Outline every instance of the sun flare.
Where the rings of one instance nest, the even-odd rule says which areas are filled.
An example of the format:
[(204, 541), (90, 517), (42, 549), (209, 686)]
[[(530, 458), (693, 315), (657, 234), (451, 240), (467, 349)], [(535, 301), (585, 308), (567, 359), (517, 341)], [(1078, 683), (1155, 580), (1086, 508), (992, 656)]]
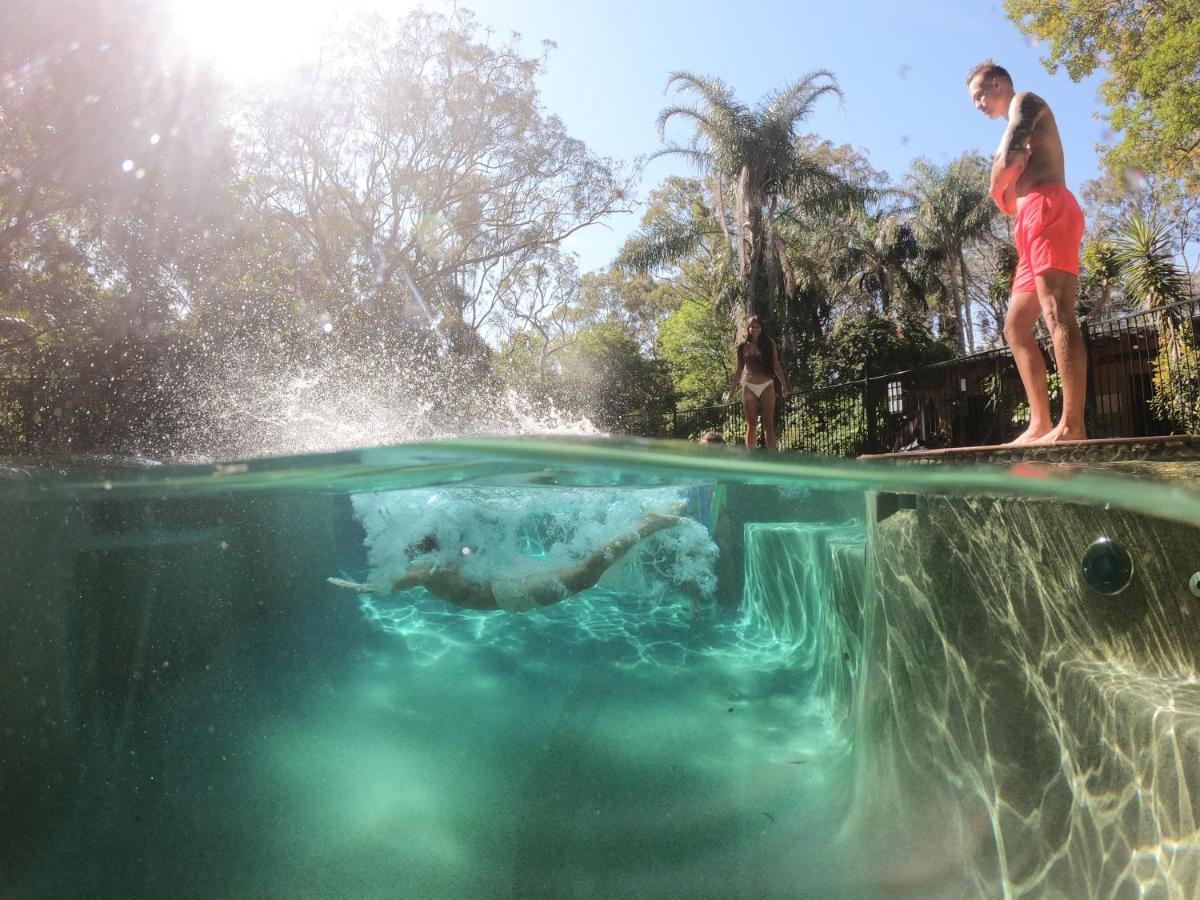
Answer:
[(399, 4), (374, 2), (367, 0), (172, 0), (173, 25), (180, 40), (190, 53), (207, 62), (226, 76), (238, 80), (265, 80), (317, 56), (323, 39), (335, 25), (356, 10), (366, 7), (388, 13), (395, 12)]

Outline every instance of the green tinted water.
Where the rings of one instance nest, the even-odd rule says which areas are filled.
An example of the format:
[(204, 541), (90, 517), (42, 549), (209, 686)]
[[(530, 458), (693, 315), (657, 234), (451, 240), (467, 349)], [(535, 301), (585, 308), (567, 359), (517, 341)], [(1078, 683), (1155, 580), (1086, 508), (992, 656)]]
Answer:
[[(996, 760), (958, 757), (944, 710), (924, 721), (917, 702), (925, 761), (879, 710), (906, 710), (917, 690), (897, 682), (895, 626), (877, 621), (883, 556), (867, 541), (876, 492), (1080, 505), (1159, 521), (1180, 532), (1200, 523), (1200, 499), (1186, 490), (1140, 482), (990, 470), (923, 470), (751, 457), (697, 448), (498, 440), (401, 447), (327, 456), (184, 468), (115, 466), (10, 467), (0, 487), (0, 608), (4, 612), (0, 763), (0, 894), (6, 897), (776, 897), (963, 896), (963, 885), (994, 895), (1023, 892), (1013, 859), (1044, 873), (1055, 844), (1003, 851), (1003, 822), (971, 819), (972, 778)], [(598, 583), (556, 605), (528, 612), (469, 611), (420, 586), (386, 589), (414, 567), (427, 564), (488, 586), (539, 572), (564, 572), (637, 527), (651, 511), (681, 511), (686, 520), (648, 536), (606, 566)], [(945, 747), (949, 774), (939, 782), (937, 818), (956, 823), (951, 844), (903, 797)], [(938, 655), (950, 628), (939, 626), (903, 647)], [(329, 584), (330, 575), (374, 586), (363, 595)], [(1019, 768), (1020, 752), (1000, 761)]]

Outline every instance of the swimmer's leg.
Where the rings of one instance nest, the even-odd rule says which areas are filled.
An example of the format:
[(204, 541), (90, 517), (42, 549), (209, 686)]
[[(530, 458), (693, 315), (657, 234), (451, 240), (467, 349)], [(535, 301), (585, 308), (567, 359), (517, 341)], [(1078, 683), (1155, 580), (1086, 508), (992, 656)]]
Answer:
[(340, 578), (328, 577), (327, 582), (337, 587), (344, 588), (360, 594), (365, 594), (373, 592), (370, 586), (362, 583), (355, 582)]
[[(592, 553), (572, 569), (559, 575), (559, 579), (570, 594), (575, 594), (594, 586), (608, 569), (614, 565), (630, 550), (644, 538), (656, 532), (685, 523), (688, 519), (675, 515), (651, 511), (646, 513), (637, 530), (620, 535)], [(681, 499), (667, 508), (673, 511), (682, 511), (687, 505)]]

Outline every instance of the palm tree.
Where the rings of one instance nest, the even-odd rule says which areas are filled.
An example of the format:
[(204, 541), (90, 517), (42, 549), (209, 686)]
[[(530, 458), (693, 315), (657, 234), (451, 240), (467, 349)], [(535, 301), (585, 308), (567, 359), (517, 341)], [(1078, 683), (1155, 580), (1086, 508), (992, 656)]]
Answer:
[(928, 282), (930, 273), (923, 271), (921, 248), (918, 244), (912, 225), (894, 211), (869, 212), (864, 209), (851, 214), (845, 224), (847, 238), (844, 254), (833, 262), (835, 270), (864, 297), (878, 301), (879, 311), (885, 315), (895, 312), (897, 304), (909, 309), (918, 305), (923, 306), (931, 293), (936, 293)]
[[(793, 291), (796, 275), (787, 268), (778, 223), (805, 211), (843, 206), (856, 192), (807, 149), (797, 130), (821, 97), (842, 94), (832, 73), (821, 69), (762, 99), (753, 110), (736, 99), (731, 88), (719, 79), (675, 71), (667, 83), (680, 93), (694, 95), (698, 105), (678, 104), (663, 109), (658, 118), (659, 135), (665, 142), (667, 125), (674, 119), (683, 119), (695, 126), (691, 144), (669, 143), (650, 157), (681, 156), (692, 161), (710, 180), (717, 207), (713, 214), (728, 243), (736, 249), (740, 311), (770, 317)], [(668, 250), (678, 252), (685, 244), (675, 232)], [(732, 191), (732, 209), (727, 205)]]
[(996, 211), (989, 194), (986, 162), (977, 155), (967, 154), (942, 168), (926, 160), (917, 160), (912, 166), (903, 191), (909, 202), (908, 210), (918, 239), (938, 256), (949, 294), (949, 309), (942, 311), (941, 331), (956, 338), (962, 350), (973, 350), (975, 345), (970, 296), (968, 292), (969, 274), (965, 250), (971, 243), (982, 238), (990, 232)]
[(1133, 301), (1148, 309), (1160, 308), (1187, 299), (1190, 293), (1187, 278), (1176, 264), (1169, 227), (1158, 223), (1135, 210), (1121, 220), (1113, 240), (1112, 262), (1126, 292)]

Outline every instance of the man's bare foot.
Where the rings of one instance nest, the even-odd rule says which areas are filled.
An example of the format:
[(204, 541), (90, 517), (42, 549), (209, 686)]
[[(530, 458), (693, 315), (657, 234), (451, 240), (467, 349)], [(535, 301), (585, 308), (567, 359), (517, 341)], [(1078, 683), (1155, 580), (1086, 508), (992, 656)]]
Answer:
[(1087, 438), (1086, 431), (1083, 427), (1071, 427), (1065, 423), (1061, 422), (1051, 430), (1041, 441), (1047, 443), (1063, 443), (1084, 440)]
[(1018, 446), (1046, 442), (1047, 436), (1055, 429), (1050, 425), (1036, 425), (1031, 424), (1023, 433), (1013, 440), (1002, 446)]

